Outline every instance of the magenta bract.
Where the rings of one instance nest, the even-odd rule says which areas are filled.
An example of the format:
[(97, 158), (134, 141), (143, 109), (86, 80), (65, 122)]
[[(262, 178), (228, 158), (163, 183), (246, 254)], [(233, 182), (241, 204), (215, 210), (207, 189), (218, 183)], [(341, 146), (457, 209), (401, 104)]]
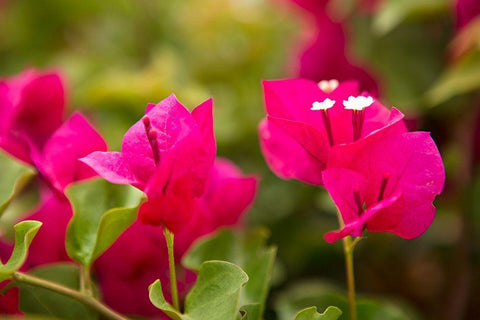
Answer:
[[(100, 285), (101, 292), (105, 302), (116, 310), (125, 314), (134, 314), (144, 316), (160, 316), (161, 312), (149, 302), (147, 287), (159, 277), (163, 285), (169, 283), (169, 275), (167, 249), (161, 228), (134, 222), (120, 237), (99, 259), (95, 265), (95, 269)], [(237, 167), (227, 160), (217, 159), (211, 173), (208, 178), (204, 195), (196, 200), (198, 209), (192, 219), (179, 233), (175, 234), (175, 260), (180, 261), (183, 255), (195, 240), (202, 236), (212, 232), (222, 226), (233, 226), (238, 224), (241, 217), (253, 200), (255, 193), (257, 181), (255, 177), (244, 176)], [(184, 297), (195, 281), (196, 277), (194, 273), (180, 268), (177, 279), (181, 298)], [(170, 299), (169, 285), (164, 285), (164, 294)]]
[(191, 218), (195, 203), (194, 199), (202, 195), (204, 191), (206, 182), (215, 158), (216, 148), (213, 132), (212, 103), (211, 99), (206, 101), (194, 109), (191, 114), (177, 99), (173, 94), (156, 105), (149, 105), (146, 110), (145, 116), (131, 127), (123, 137), (121, 152), (94, 152), (81, 160), (107, 180), (113, 183), (130, 184), (144, 191), (148, 197), (148, 201), (142, 204), (139, 214), (142, 221), (147, 224), (158, 225), (163, 224), (174, 232), (178, 232)]
[(28, 70), (14, 77), (0, 81), (0, 146), (5, 150), (14, 156), (28, 163), (32, 163), (30, 156), (30, 148), (35, 148), (41, 150), (46, 141), (50, 136), (62, 123), (65, 106), (65, 91), (63, 83), (60, 77), (57, 73), (48, 73), (42, 74), (33, 70)]
[(457, 0), (455, 5), (456, 11), (456, 23), (458, 29), (462, 28), (467, 25), (473, 20), (479, 16), (480, 16), (480, 1), (476, 0)]
[[(349, 39), (342, 22), (332, 18), (329, 11), (328, 1), (320, 0), (290, 0), (303, 9), (305, 14), (304, 20), (306, 20), (308, 27), (306, 29), (304, 38), (306, 38), (298, 49), (299, 53), (295, 60), (295, 74), (299, 77), (310, 79), (316, 81), (334, 78), (343, 81), (354, 79), (358, 80), (361, 88), (375, 94), (378, 92), (378, 86), (376, 81), (367, 68), (360, 65), (352, 58), (352, 53), (349, 49)], [(362, 9), (371, 10), (374, 5), (363, 0), (361, 5)]]
[(106, 150), (106, 144), (104, 140), (88, 121), (80, 113), (76, 113), (62, 125), (65, 106), (65, 92), (63, 83), (58, 73), (48, 73), (42, 74), (33, 70), (29, 70), (13, 78), (0, 82), (0, 110), (1, 114), (0, 127), (0, 147), (17, 158), (35, 167), (49, 186), (62, 193), (66, 186), (72, 182), (91, 177), (96, 174), (77, 159), (97, 150)]
[[(371, 98), (373, 102), (362, 110), (347, 110), (344, 104), (351, 97), (358, 97), (360, 93), (356, 82), (344, 82), (327, 90), (322, 90), (316, 82), (304, 79), (287, 79), (289, 80), (263, 81), (267, 118), (261, 123), (259, 128), (262, 151), (271, 169), (279, 176), (286, 179), (294, 178), (315, 185), (322, 185), (322, 176), (321, 172), (326, 166), (330, 149), (335, 145), (351, 143), (372, 135), (382, 135), (385, 131), (392, 132), (406, 132), (405, 126), (402, 120), (404, 115), (394, 108), (390, 111), (378, 102)], [(314, 104), (332, 102), (332, 106), (324, 105), (325, 110), (318, 109)], [(361, 96), (368, 97), (365, 93)]]
[(436, 195), (440, 194), (443, 188), (445, 177), (443, 163), (437, 147), (428, 133), (424, 132), (413, 132), (378, 136), (371, 136), (352, 144), (335, 146), (330, 152), (327, 169), (323, 171), (324, 184), (342, 215), (345, 227), (338, 231), (328, 233), (324, 238), (330, 243), (348, 235), (361, 236), (364, 229), (373, 232), (388, 231), (407, 239), (415, 238), (423, 233), (433, 221), (435, 209), (432, 203)]

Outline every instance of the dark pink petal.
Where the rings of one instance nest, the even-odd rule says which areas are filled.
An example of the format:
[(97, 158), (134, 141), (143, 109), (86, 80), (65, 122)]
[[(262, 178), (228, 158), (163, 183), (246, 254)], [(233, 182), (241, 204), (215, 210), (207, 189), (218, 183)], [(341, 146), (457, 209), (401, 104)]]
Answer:
[(206, 193), (201, 199), (202, 204), (206, 206), (206, 212), (208, 212), (208, 218), (207, 223), (210, 222), (211, 228), (210, 232), (222, 226), (228, 226), (235, 225), (239, 220), (241, 215), (253, 201), (256, 192), (257, 178), (244, 176), (239, 169), (233, 163), (226, 159), (217, 159), (208, 182)]
[(45, 143), (48, 138), (62, 123), (65, 106), (65, 90), (59, 74), (55, 73), (38, 74), (36, 71), (26, 71), (10, 81), (12, 99), (14, 99), (14, 109), (9, 130), (16, 132), (21, 132), (30, 139), (36, 145), (40, 147)]
[(105, 179), (110, 182), (120, 184), (131, 184), (143, 190), (146, 186), (138, 181), (130, 170), (129, 167), (123, 158), (123, 154), (119, 152), (104, 152), (96, 151), (79, 160), (89, 166)]
[(322, 101), (328, 96), (324, 92), (320, 90), (317, 83), (313, 81), (305, 79), (287, 79), (283, 80), (263, 81), (265, 105), (267, 114), (273, 117), (305, 122), (314, 126), (321, 125), (321, 115), (317, 112), (311, 112), (312, 103), (316, 101)]
[[(331, 243), (343, 238), (348, 235), (356, 237), (362, 236), (363, 231), (367, 223), (372, 219), (385, 215), (385, 211), (398, 202), (402, 195), (399, 193), (395, 193), (395, 194), (375, 204), (371, 207), (364, 210), (358, 218), (347, 224), (339, 231), (334, 231), (327, 233), (324, 237), (327, 242)], [(390, 216), (385, 218), (390, 219)], [(369, 231), (373, 231), (371, 230), (368, 228)]]
[(196, 159), (197, 163), (193, 166), (195, 174), (204, 182), (199, 182), (195, 187), (194, 194), (199, 197), (204, 191), (206, 182), (212, 166), (214, 162), (216, 153), (216, 144), (214, 135), (213, 120), (213, 110), (212, 99), (208, 99), (194, 109), (191, 113), (198, 125), (202, 141), (201, 148), (197, 147), (198, 151), (196, 155)]
[(0, 136), (0, 148), (4, 150), (11, 155), (16, 158), (27, 164), (32, 165), (31, 152), (30, 148), (31, 148), (30, 144), (28, 140), (17, 137), (13, 137), (6, 135), (8, 136)]
[(103, 151), (107, 149), (106, 143), (100, 135), (85, 118), (81, 113), (76, 113), (59, 128), (54, 133), (46, 143), (41, 157), (36, 157), (35, 163), (39, 169), (49, 180), (55, 188), (61, 191), (70, 183), (88, 178), (96, 175), (92, 168), (77, 160), (95, 151)]
[(161, 279), (164, 290), (169, 300), (169, 274), (167, 249), (161, 228), (134, 222), (97, 261), (94, 267), (102, 297), (106, 304), (121, 313), (149, 317), (158, 316), (162, 313), (149, 302), (147, 287), (157, 279)]
[(376, 95), (378, 91), (378, 86), (377, 82), (366, 68), (360, 65), (352, 58), (348, 47), (349, 43), (348, 34), (345, 34), (344, 27), (341, 22), (335, 21), (329, 15), (327, 7), (328, 1), (306, 0), (291, 0), (305, 10), (307, 16), (302, 18), (307, 21), (309, 28), (305, 30), (305, 36), (306, 40), (298, 49), (298, 56), (293, 67), (297, 76), (317, 81), (332, 79), (336, 79), (340, 81), (355, 79), (359, 81), (362, 89), (367, 90)]
[(149, 200), (141, 205), (139, 212), (139, 218), (142, 223), (158, 226), (163, 224), (170, 230), (175, 233), (187, 224), (195, 213), (195, 203), (193, 193), (194, 177), (187, 166), (181, 160), (188, 160), (181, 156), (183, 150), (178, 146), (165, 155), (157, 170), (146, 186), (145, 191)]
[[(23, 313), (19, 309), (19, 287), (14, 287), (9, 289), (5, 294), (0, 294), (0, 314), (3, 315), (13, 314), (20, 315)], [(4, 286), (8, 285), (11, 282), (7, 281), (3, 281), (5, 282), (0, 283), (0, 290), (3, 290)]]
[(331, 168), (323, 171), (323, 176), (324, 186), (325, 186), (341, 214), (344, 222), (347, 225), (358, 219), (362, 209), (356, 204), (355, 193), (358, 193), (358, 197), (361, 199), (365, 199), (365, 194), (368, 184), (368, 179), (359, 172), (344, 168)]
[(65, 261), (70, 261), (65, 249), (65, 232), (68, 224), (73, 214), (69, 201), (65, 197), (58, 194), (52, 194), (48, 193), (43, 195), (41, 203), (36, 211), (24, 220), (36, 220), (43, 223), (29, 249), (27, 261), (25, 266), (29, 269), (44, 264)]
[(265, 118), (260, 124), (259, 129), (260, 143), (263, 154), (269, 167), (279, 176), (285, 179), (290, 179), (294, 178), (315, 185), (322, 185), (322, 180), (321, 170), (323, 169), (324, 164), (316, 159), (303, 148), (297, 141), (275, 125), (270, 122)]
[(457, 0), (456, 4), (456, 8), (457, 28), (462, 28), (467, 25), (471, 21), (480, 15), (480, 2), (477, 0)]
[[(366, 227), (371, 231), (389, 231), (405, 238), (413, 238), (424, 232), (433, 221), (434, 209), (431, 204), (434, 199), (442, 190), (445, 178), (444, 167), (438, 149), (428, 133), (424, 132), (400, 133), (399, 134), (378, 136), (372, 135), (354, 144), (335, 146), (330, 153), (328, 168), (346, 168), (359, 173), (364, 177), (368, 177), (368, 182), (362, 186), (363, 199), (368, 207), (374, 205), (381, 198), (389, 197), (394, 193), (400, 192), (402, 196), (394, 205), (385, 209), (381, 213), (369, 219)], [(340, 189), (341, 186), (330, 186), (326, 189)], [(343, 214), (341, 205), (334, 199)], [(329, 180), (333, 185), (335, 181)], [(381, 190), (384, 182), (383, 193)]]
[[(173, 94), (167, 98), (163, 100), (154, 107), (150, 106), (146, 115), (150, 119), (152, 127), (158, 132), (157, 139), (161, 159), (163, 153), (171, 149), (176, 143), (193, 132), (198, 135), (198, 128), (189, 111), (182, 105), (181, 105)], [(155, 163), (151, 147), (148, 139), (146, 135), (145, 126), (142, 120), (138, 120), (126, 133), (122, 141), (122, 154), (132, 173), (136, 176), (137, 180), (146, 185), (148, 181), (155, 171)]]
[(323, 168), (326, 164), (328, 154), (330, 147), (327, 136), (316, 128), (306, 123), (299, 122), (278, 118), (268, 116), (267, 118), (269, 122), (276, 126), (291, 137), (309, 153), (314, 158), (319, 162)]

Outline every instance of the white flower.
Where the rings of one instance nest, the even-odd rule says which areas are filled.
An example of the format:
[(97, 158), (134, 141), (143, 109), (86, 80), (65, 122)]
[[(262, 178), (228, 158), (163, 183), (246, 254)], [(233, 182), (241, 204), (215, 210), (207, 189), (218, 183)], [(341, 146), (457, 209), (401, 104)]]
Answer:
[(351, 96), (348, 99), (343, 101), (343, 104), (346, 110), (355, 110), (360, 111), (370, 106), (374, 103), (374, 99), (370, 96), (367, 97), (363, 96), (359, 96), (355, 97)]
[(335, 101), (328, 98), (327, 98), (322, 102), (317, 101), (313, 102), (312, 106), (310, 110), (326, 110), (332, 107), (335, 103)]
[(318, 83), (318, 86), (323, 92), (328, 93), (332, 92), (333, 91), (338, 87), (339, 83), (339, 81), (334, 79), (330, 80), (323, 80)]

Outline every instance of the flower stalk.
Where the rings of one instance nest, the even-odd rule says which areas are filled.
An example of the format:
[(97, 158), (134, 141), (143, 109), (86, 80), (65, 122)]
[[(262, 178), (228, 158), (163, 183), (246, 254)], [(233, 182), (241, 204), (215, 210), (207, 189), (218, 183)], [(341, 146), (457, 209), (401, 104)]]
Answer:
[(358, 238), (357, 238), (353, 242), (351, 236), (346, 236), (348, 237), (343, 238), (343, 245), (345, 260), (347, 281), (348, 293), (348, 299), (350, 315), (350, 320), (356, 320), (357, 318), (356, 306), (355, 287), (354, 271), (353, 256), (353, 251)]
[(53, 282), (20, 272), (15, 272), (12, 276), (13, 280), (20, 283), (23, 283), (46, 289), (72, 298), (77, 300), (82, 303), (92, 308), (102, 314), (105, 318), (113, 320), (127, 320), (129, 319), (120, 314), (114, 311), (90, 295), (80, 292)]
[(168, 228), (164, 227), (164, 235), (166, 240), (168, 252), (169, 267), (170, 275), (170, 279), (171, 293), (173, 305), (176, 310), (180, 312), (179, 304), (177, 284), (176, 277), (175, 263), (174, 256), (174, 235)]

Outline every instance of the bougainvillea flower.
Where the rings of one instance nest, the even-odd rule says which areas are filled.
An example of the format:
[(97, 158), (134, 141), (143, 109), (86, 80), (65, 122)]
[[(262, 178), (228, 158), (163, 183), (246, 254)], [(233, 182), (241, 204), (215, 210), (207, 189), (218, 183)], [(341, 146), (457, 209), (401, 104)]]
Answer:
[(177, 100), (175, 96), (171, 95), (156, 105), (151, 104), (147, 107), (145, 116), (129, 129), (122, 140), (121, 152), (94, 152), (81, 160), (92, 168), (105, 179), (113, 183), (130, 184), (144, 191), (148, 197), (148, 201), (142, 204), (139, 213), (140, 219), (145, 223), (155, 225), (165, 224), (172, 232), (177, 232), (190, 218), (194, 209), (194, 199), (202, 195), (205, 188), (205, 184), (214, 161), (216, 149), (213, 133), (212, 100), (208, 100), (196, 107), (191, 113)]
[(58, 74), (54, 73), (44, 74), (31, 70), (0, 83), (0, 147), (19, 159), (35, 167), (39, 174), (41, 183), (40, 188), (41, 197), (39, 206), (27, 219), (40, 220), (43, 224), (30, 248), (26, 266), (31, 267), (44, 263), (68, 260), (64, 247), (65, 229), (72, 215), (72, 211), (69, 202), (63, 193), (66, 186), (70, 183), (91, 177), (97, 174), (78, 159), (94, 151), (107, 149), (105, 141), (87, 120), (80, 113), (75, 113), (62, 124), (65, 105), (64, 86)]
[(388, 133), (398, 133), (407, 131), (403, 122), (403, 114), (393, 107), (391, 111), (367, 94), (360, 95), (357, 82), (322, 82), (318, 84), (314, 81), (303, 79), (287, 79), (289, 80), (263, 81), (267, 118), (261, 122), (259, 129), (262, 150), (267, 162), (272, 170), (281, 177), (286, 179), (293, 178), (315, 185), (322, 185), (322, 176), (321, 172), (325, 169), (330, 149), (335, 145), (352, 143), (372, 135), (379, 136)]
[(40, 150), (51, 135), (62, 123), (65, 106), (65, 92), (63, 83), (60, 77), (57, 73), (47, 73), (43, 74), (33, 70), (28, 70), (14, 77), (0, 81), (0, 147), (10, 153), (14, 156), (28, 163), (32, 163), (29, 148), (34, 147)]
[(92, 169), (80, 161), (77, 160), (97, 150), (106, 150), (107, 148), (105, 141), (84, 116), (77, 112), (75, 113), (58, 128), (48, 139), (40, 152), (32, 150), (32, 158), (35, 165), (39, 171), (53, 187), (57, 190), (63, 191), (68, 184), (95, 176), (96, 174)]
[(58, 73), (47, 73), (43, 74), (33, 70), (29, 70), (9, 79), (0, 82), (0, 147), (17, 158), (35, 167), (40, 173), (45, 182), (51, 187), (62, 193), (64, 189), (69, 183), (90, 177), (96, 174), (90, 168), (77, 160), (96, 150), (106, 150), (106, 143), (89, 122), (80, 113), (75, 113), (62, 125), (65, 106), (65, 92), (63, 83)]
[(296, 61), (295, 72), (296, 76), (317, 81), (324, 79), (338, 79), (342, 81), (357, 79), (362, 90), (366, 90), (377, 95), (378, 87), (376, 81), (369, 71), (355, 62), (348, 48), (348, 37), (346, 36), (342, 22), (334, 21), (330, 16), (328, 10), (328, 0), (290, 0), (303, 9), (305, 14), (302, 18), (308, 22), (303, 42), (298, 49), (298, 57), (292, 60)]
[[(160, 228), (135, 222), (120, 237), (99, 259), (95, 265), (95, 269), (104, 301), (115, 310), (124, 314), (133, 314), (141, 316), (161, 316), (161, 312), (149, 302), (147, 287), (159, 277), (163, 284), (169, 282), (168, 260), (166, 243)], [(253, 200), (256, 188), (256, 178), (243, 175), (230, 161), (217, 159), (208, 180), (204, 195), (196, 200), (198, 209), (188, 225), (180, 232), (175, 235), (175, 260), (180, 261), (183, 255), (195, 240), (202, 236), (212, 232), (222, 226), (233, 226), (238, 224), (241, 217)], [(184, 297), (194, 283), (196, 278), (194, 274), (180, 268), (177, 278), (180, 297)], [(166, 297), (170, 298), (169, 286), (164, 287)]]
[(456, 5), (456, 20), (457, 28), (460, 29), (464, 27), (470, 23), (474, 19), (480, 16), (480, 2), (477, 0), (457, 0)]
[(42, 222), (42, 226), (36, 234), (35, 239), (31, 244), (25, 266), (28, 269), (44, 264), (65, 261), (70, 261), (65, 248), (65, 233), (69, 222), (72, 217), (73, 213), (70, 203), (66, 197), (56, 192), (52, 192), (50, 189), (44, 188), (41, 195), (41, 199), (39, 207), (31, 214), (26, 217), (25, 220), (36, 220)]
[[(8, 290), (5, 294), (0, 294), (0, 314), (4, 315), (7, 314), (15, 314), (19, 315), (22, 314), (19, 309), (19, 291), (18, 287), (14, 287), (9, 289)], [(5, 281), (1, 283), (0, 284), (0, 290), (2, 290), (5, 285), (8, 285), (9, 281)]]
[(411, 239), (420, 235), (429, 227), (433, 220), (435, 212), (435, 208), (432, 203), (435, 197), (442, 192), (445, 179), (443, 163), (437, 147), (428, 132), (409, 132), (399, 134), (385, 135), (378, 137), (370, 136), (353, 144), (348, 144), (335, 146), (330, 152), (327, 169), (322, 172), (325, 186), (337, 206), (345, 224), (341, 230), (328, 233), (325, 237), (326, 241), (333, 242), (348, 235), (361, 236), (365, 229), (371, 232), (377, 232), (388, 231), (406, 239)]
[[(8, 290), (5, 294), (0, 293), (0, 314), (22, 314), (19, 310), (19, 293), (18, 288), (14, 287)], [(11, 254), (13, 250), (13, 246), (6, 242), (0, 241), (0, 260), (3, 264), (9, 259)], [(10, 281), (4, 281), (0, 283), (0, 291), (4, 290), (5, 286), (9, 285)]]

